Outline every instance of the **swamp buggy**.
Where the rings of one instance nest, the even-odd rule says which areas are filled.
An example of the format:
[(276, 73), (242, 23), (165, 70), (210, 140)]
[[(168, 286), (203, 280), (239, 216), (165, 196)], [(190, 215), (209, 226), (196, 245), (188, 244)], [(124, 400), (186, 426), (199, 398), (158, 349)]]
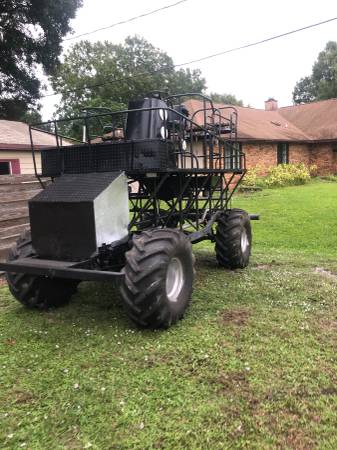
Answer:
[[(104, 109), (85, 110), (81, 116), (42, 123), (29, 127), (36, 176), (44, 189), (29, 201), (30, 231), (23, 234), (11, 251), (7, 263), (0, 263), (0, 268), (6, 272), (9, 289), (15, 298), (27, 307), (42, 308), (59, 306), (68, 302), (82, 280), (116, 282), (119, 286), (124, 305), (130, 318), (139, 325), (152, 328), (169, 327), (183, 316), (191, 298), (194, 276), (194, 259), (191, 245), (204, 240), (215, 242), (215, 253), (219, 265), (229, 269), (244, 268), (249, 262), (252, 239), (250, 216), (243, 210), (229, 208), (230, 201), (245, 173), (245, 157), (237, 141), (237, 111), (232, 107), (216, 107), (210, 99), (200, 94), (188, 94), (169, 96), (157, 91), (140, 100), (130, 101), (127, 110), (115, 112)], [(41, 171), (34, 141), (37, 132), (45, 132), (55, 136), (55, 146), (41, 150)], [(81, 140), (66, 138), (67, 134), (84, 133)]]

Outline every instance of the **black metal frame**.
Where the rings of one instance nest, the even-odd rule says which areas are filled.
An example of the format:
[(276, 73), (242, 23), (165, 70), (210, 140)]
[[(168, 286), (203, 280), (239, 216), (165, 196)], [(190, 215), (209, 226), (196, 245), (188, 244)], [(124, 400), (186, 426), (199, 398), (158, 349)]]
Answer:
[(0, 263), (1, 270), (13, 273), (22, 273), (52, 278), (62, 278), (79, 280), (84, 281), (110, 281), (118, 284), (122, 281), (124, 277), (123, 273), (116, 271), (101, 270), (77, 268), (75, 263), (64, 261), (54, 261), (29, 257), (25, 258), (22, 258), (15, 261), (4, 263)]
[[(237, 140), (237, 127), (238, 117), (236, 109), (232, 107), (215, 107), (211, 99), (201, 94), (190, 93), (165, 97), (167, 108), (157, 107), (108, 112), (57, 120), (31, 125), (29, 129), (35, 174), (44, 188), (42, 177), (37, 171), (36, 150), (33, 133), (45, 126), (55, 135), (56, 147), (47, 151), (59, 152), (62, 162), (60, 176), (64, 170), (64, 151), (70, 147), (64, 145), (68, 138), (59, 132), (60, 125), (73, 121), (81, 121), (85, 127), (87, 141), (82, 145), (89, 150), (93, 163), (92, 172), (97, 170), (96, 158), (97, 145), (93, 145), (89, 124), (93, 120), (100, 121), (109, 117), (113, 129), (115, 124), (126, 123), (127, 114), (138, 112), (149, 112), (161, 115), (165, 132), (160, 141), (173, 143), (175, 162), (175, 167), (142, 170), (132, 166), (126, 167), (125, 171), (131, 186), (136, 187), (129, 195), (131, 217), (129, 229), (129, 239), (136, 233), (155, 227), (172, 227), (181, 229), (189, 238), (192, 243), (207, 239), (214, 240), (213, 225), (217, 218), (228, 206), (246, 171), (245, 156), (240, 150)], [(5, 270), (31, 273), (52, 277), (65, 277), (83, 279), (105, 279), (120, 278), (124, 275), (117, 271), (123, 266), (123, 254), (126, 250), (125, 241), (104, 246), (88, 261), (78, 268), (78, 263), (54, 262), (32, 258), (4, 264), (0, 264), (0, 269)], [(197, 96), (202, 99), (203, 107), (188, 117), (181, 112), (184, 98)], [(111, 138), (111, 152), (114, 147), (114, 131)], [(126, 138), (118, 139), (118, 144), (126, 142)], [(175, 118), (169, 122), (168, 117)]]

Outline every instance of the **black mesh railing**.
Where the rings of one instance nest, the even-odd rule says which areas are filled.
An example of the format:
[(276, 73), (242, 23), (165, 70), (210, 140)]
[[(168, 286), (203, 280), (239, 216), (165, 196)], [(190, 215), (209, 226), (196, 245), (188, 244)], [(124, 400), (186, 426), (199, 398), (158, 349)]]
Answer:
[[(55, 139), (55, 145), (41, 151), (42, 175), (54, 177), (64, 173), (77, 173), (102, 172), (118, 170), (133, 171), (168, 170), (201, 171), (243, 171), (245, 167), (245, 159), (237, 140), (237, 114), (234, 108), (216, 108), (206, 105), (188, 117), (183, 105), (169, 107), (161, 101), (160, 106), (156, 106), (113, 112), (109, 112), (42, 123), (30, 127), (31, 142), (34, 161), (36, 160), (36, 133), (45, 132)], [(97, 123), (103, 123), (104, 127), (100, 136), (97, 128)], [(61, 132), (65, 130), (73, 134), (70, 138)], [(130, 136), (137, 136), (137, 139), (130, 139)]]

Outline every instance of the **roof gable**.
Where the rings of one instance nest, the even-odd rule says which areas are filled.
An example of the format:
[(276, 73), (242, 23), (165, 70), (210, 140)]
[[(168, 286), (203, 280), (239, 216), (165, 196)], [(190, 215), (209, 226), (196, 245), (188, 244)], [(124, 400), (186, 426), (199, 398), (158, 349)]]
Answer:
[(290, 121), (300, 129), (305, 131), (313, 140), (337, 139), (337, 99), (330, 99), (311, 103), (285, 107), (279, 108), (279, 114), (286, 119)]
[[(30, 149), (29, 125), (23, 122), (4, 120), (0, 120), (0, 149)], [(38, 131), (33, 130), (32, 132), (34, 141), (34, 144), (40, 147), (47, 146), (53, 146), (57, 145), (55, 135)]]
[[(238, 113), (238, 138), (242, 140), (293, 141), (337, 140), (337, 99), (322, 101), (303, 105), (284, 107), (274, 111), (268, 111), (246, 107), (234, 106)], [(203, 102), (193, 99), (185, 102), (186, 107), (190, 112), (190, 118), (195, 111), (203, 108)], [(194, 121), (200, 125), (203, 123), (203, 113), (201, 112), (195, 115)], [(229, 116), (228, 110), (222, 110), (222, 114), (225, 118)], [(231, 105), (218, 104), (214, 104), (215, 107), (222, 107)]]

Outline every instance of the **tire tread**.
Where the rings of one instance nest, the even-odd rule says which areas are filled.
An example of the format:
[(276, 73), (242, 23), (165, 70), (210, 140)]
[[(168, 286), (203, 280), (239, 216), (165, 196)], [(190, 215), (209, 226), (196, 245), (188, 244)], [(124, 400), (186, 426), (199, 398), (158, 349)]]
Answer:
[[(155, 328), (162, 327), (166, 328), (181, 318), (186, 308), (178, 314), (174, 314), (167, 305), (167, 299), (161, 294), (163, 280), (165, 276), (166, 265), (169, 260), (169, 255), (177, 246), (182, 247), (192, 255), (191, 244), (184, 234), (178, 230), (172, 229), (154, 229), (149, 231), (144, 231), (139, 235), (134, 237), (132, 248), (126, 254), (126, 264), (123, 270), (125, 275), (125, 281), (121, 288), (121, 293), (127, 313), (132, 320), (141, 326)], [(191, 256), (191, 265), (193, 266), (194, 259)]]
[[(245, 268), (248, 264), (251, 245), (251, 231), (249, 217), (246, 211), (239, 209), (232, 209), (224, 212), (218, 219), (217, 230), (215, 240), (215, 248), (217, 260), (220, 266), (230, 269)], [(241, 248), (241, 230), (242, 226), (245, 226), (248, 233), (249, 241), (250, 243), (248, 256), (243, 254)]]

